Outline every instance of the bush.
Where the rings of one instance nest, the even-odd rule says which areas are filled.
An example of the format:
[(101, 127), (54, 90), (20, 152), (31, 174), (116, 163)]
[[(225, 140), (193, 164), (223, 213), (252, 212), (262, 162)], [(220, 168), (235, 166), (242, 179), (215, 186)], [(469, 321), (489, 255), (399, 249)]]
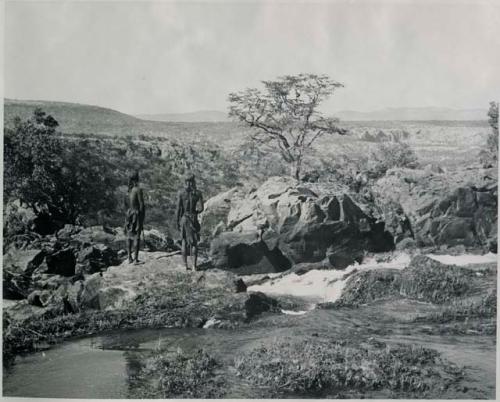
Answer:
[(113, 172), (103, 158), (99, 157), (85, 140), (78, 142), (65, 142), (55, 130), (58, 125), (56, 119), (37, 108), (32, 118), (25, 121), (15, 119), (14, 128), (5, 130), (4, 164), (4, 205), (8, 199), (18, 199), (32, 209), (38, 217), (50, 217), (50, 222), (55, 224), (52, 230), (67, 223), (75, 224), (82, 215), (88, 212), (114, 208), (114, 187)]
[(390, 168), (406, 168), (415, 169), (419, 167), (418, 159), (416, 154), (409, 144), (397, 141), (395, 142), (386, 142), (378, 144), (376, 150), (371, 155), (371, 163), (370, 170), (373, 176), (380, 177), (384, 175)]
[(499, 136), (498, 123), (498, 103), (492, 102), (490, 104), (490, 108), (488, 112), (489, 119), (489, 123), (491, 127), (491, 130), (487, 137), (486, 146), (480, 153), (480, 160), (483, 165), (488, 166), (495, 165), (498, 161), (498, 140)]

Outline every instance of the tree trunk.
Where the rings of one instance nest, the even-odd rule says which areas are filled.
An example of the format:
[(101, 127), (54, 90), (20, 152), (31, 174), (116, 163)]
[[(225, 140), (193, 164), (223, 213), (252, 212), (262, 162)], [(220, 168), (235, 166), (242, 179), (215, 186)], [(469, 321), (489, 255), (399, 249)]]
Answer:
[(301, 166), (301, 159), (298, 159), (292, 163), (291, 170), (292, 168), (292, 175), (296, 180), (300, 180)]

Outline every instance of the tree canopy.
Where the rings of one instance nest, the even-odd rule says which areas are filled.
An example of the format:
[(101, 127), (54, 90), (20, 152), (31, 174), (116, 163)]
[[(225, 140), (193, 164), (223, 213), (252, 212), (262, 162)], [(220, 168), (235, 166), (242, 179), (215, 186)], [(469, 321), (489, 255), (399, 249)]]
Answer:
[(272, 81), (263, 81), (264, 91), (252, 88), (243, 91), (229, 94), (229, 116), (255, 129), (251, 139), (263, 146), (268, 146), (278, 150), (283, 159), (292, 166), (292, 175), (299, 180), (304, 156), (316, 140), (325, 135), (334, 134), (347, 134), (346, 130), (338, 126), (338, 119), (324, 116), (317, 108), (321, 103), (333, 94), (336, 89), (344, 86), (325, 75), (305, 74), (284, 76)]
[(30, 206), (38, 216), (48, 216), (53, 224), (75, 223), (81, 215), (91, 211), (113, 209), (115, 201), (114, 192), (116, 186), (112, 172), (104, 159), (97, 157), (84, 143), (72, 141), (63, 141), (55, 130), (59, 123), (51, 116), (36, 108), (32, 117), (26, 121), (16, 118), (14, 122), (14, 128), (5, 128), (4, 161), (4, 202), (10, 199), (18, 199), (23, 203)]
[(491, 130), (487, 137), (486, 144), (485, 148), (481, 150), (480, 154), (480, 158), (483, 165), (487, 166), (498, 163), (498, 149), (499, 131), (498, 127), (499, 111), (499, 104), (496, 102), (490, 102), (490, 107), (487, 114), (489, 119), (489, 123), (491, 127)]

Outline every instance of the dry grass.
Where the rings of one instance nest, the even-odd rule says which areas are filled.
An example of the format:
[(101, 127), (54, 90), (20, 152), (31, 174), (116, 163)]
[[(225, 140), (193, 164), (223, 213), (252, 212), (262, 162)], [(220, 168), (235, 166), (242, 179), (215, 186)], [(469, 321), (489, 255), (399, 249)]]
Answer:
[(133, 394), (129, 397), (136, 398), (221, 398), (224, 394), (224, 378), (216, 371), (222, 365), (217, 359), (203, 350), (199, 350), (191, 354), (187, 354), (179, 349), (175, 354), (155, 351), (147, 358), (137, 374), (130, 379), (132, 385)]
[(369, 344), (349, 344), (345, 342), (313, 338), (301, 341), (281, 340), (267, 346), (261, 346), (235, 360), (235, 364), (238, 374), (258, 386), (267, 386), (274, 395), (284, 396), (288, 394), (313, 396), (332, 395), (339, 396), (346, 392), (356, 395), (356, 391), (363, 392), (381, 390), (389, 391), (392, 397), (423, 397), (430, 395), (437, 396), (439, 388), (444, 389), (461, 378), (462, 374), (461, 370), (451, 363), (443, 360), (435, 350), (405, 345), (389, 346), (381, 342), (373, 342)]

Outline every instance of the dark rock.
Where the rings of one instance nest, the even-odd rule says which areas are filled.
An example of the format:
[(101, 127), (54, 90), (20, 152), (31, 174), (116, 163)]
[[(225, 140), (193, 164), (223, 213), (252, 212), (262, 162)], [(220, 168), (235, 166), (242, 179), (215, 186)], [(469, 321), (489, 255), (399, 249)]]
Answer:
[(333, 221), (340, 220), (341, 218), (341, 211), (340, 204), (337, 198), (338, 197), (333, 196), (331, 197), (327, 197), (326, 209), (327, 217), (328, 219)]
[(42, 212), (36, 216), (33, 222), (34, 226), (33, 228), (35, 232), (41, 235), (46, 235), (53, 234), (64, 226), (64, 223), (54, 219), (54, 217), (47, 213)]
[(65, 276), (71, 276), (75, 275), (76, 259), (72, 248), (67, 248), (50, 255), (46, 256), (46, 261), (48, 269), (47, 273), (60, 275)]
[(3, 270), (3, 293), (2, 295), (4, 299), (14, 300), (18, 300), (25, 299), (29, 293), (30, 281), (26, 276), (13, 274), (8, 271)]
[(350, 245), (348, 240), (344, 245), (340, 244), (335, 244), (331, 246), (327, 249), (327, 258), (329, 262), (334, 269), (344, 269), (348, 266), (356, 262), (361, 263), (364, 257), (364, 253), (362, 249), (356, 246), (356, 244)]
[[(424, 170), (395, 169), (389, 174), (378, 180), (373, 189), (375, 200), (383, 213), (383, 218), (387, 225), (387, 229), (394, 235), (397, 243), (405, 238), (414, 238), (419, 246), (451, 246), (462, 244), (468, 247), (478, 247), (487, 248), (490, 243), (495, 243), (497, 235), (497, 172), (493, 170), (488, 174), (472, 169), (460, 171), (453, 175), (434, 175)], [(403, 210), (410, 223), (412, 235), (409, 231), (398, 233), (398, 218)], [(405, 185), (407, 177), (413, 179), (414, 185), (410, 186)]]
[(233, 328), (239, 324), (245, 322), (247, 323), (255, 319), (264, 312), (280, 312), (279, 304), (277, 300), (271, 298), (260, 292), (253, 292), (249, 293), (238, 293), (234, 294), (225, 300), (225, 305), (210, 319), (206, 323), (204, 327), (207, 328), (213, 327), (218, 328)]
[(496, 254), (497, 252), (497, 240), (495, 239), (490, 239), (487, 246), (488, 247), (488, 251), (489, 251)]
[(41, 307), (45, 307), (49, 304), (51, 297), (51, 293), (47, 291), (42, 291), (36, 290), (29, 294), (27, 299), (28, 303), (34, 306)]
[(251, 321), (255, 317), (259, 315), (264, 312), (274, 311), (278, 311), (278, 304), (277, 300), (271, 298), (263, 293), (259, 292), (250, 292), (248, 298), (245, 302), (246, 321)]
[(448, 217), (444, 217), (433, 221), (437, 224), (432, 227), (431, 232), (434, 236), (435, 244), (445, 244), (451, 246), (461, 244), (468, 246), (472, 246), (477, 243), (474, 234), (474, 228), (472, 218)]
[(456, 210), (455, 214), (459, 217), (472, 217), (476, 209), (476, 199), (475, 192), (471, 188), (467, 187), (461, 187), (456, 190)]
[[(217, 267), (241, 270), (246, 273), (282, 272), (295, 264), (317, 262), (328, 259), (337, 266), (344, 267), (361, 260), (364, 250), (377, 252), (393, 250), (394, 246), (392, 235), (384, 230), (383, 222), (376, 222), (374, 218), (368, 215), (346, 194), (340, 195), (326, 194), (318, 197), (316, 190), (321, 189), (321, 185), (316, 185), (315, 191), (291, 179), (283, 178), (271, 178), (258, 189), (232, 206), (227, 218), (227, 228), (232, 228), (232, 232), (222, 232), (211, 243), (211, 257)], [(248, 266), (248, 271), (243, 271)]]
[(120, 263), (117, 253), (108, 246), (101, 244), (97, 244), (81, 250), (78, 254), (77, 259), (79, 266), (78, 271), (87, 274), (91, 274), (97, 272), (110, 266), (117, 265)]
[(150, 230), (144, 231), (144, 238), (145, 246), (148, 250), (153, 252), (156, 251), (172, 251), (180, 249), (175, 245), (174, 240), (157, 230), (154, 229)]
[(247, 286), (244, 281), (240, 278), (236, 280), (235, 283), (236, 292), (238, 293), (242, 292), (246, 292), (247, 290)]
[(228, 269), (243, 274), (273, 272), (281, 272), (291, 268), (291, 263), (281, 252), (277, 247), (270, 250), (265, 242), (253, 233), (246, 233), (224, 232), (212, 242), (210, 252), (214, 266), (219, 268)]

